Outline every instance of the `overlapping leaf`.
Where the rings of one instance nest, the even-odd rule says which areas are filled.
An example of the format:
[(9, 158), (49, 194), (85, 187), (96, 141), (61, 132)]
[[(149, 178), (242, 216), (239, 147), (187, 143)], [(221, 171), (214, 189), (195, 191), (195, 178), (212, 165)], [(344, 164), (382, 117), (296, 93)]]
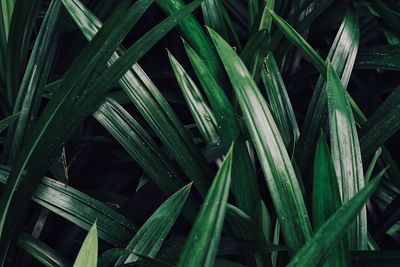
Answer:
[[(331, 65), (328, 64), (327, 94), (328, 98), (329, 122), (332, 158), (336, 173), (341, 197), (343, 203), (347, 202), (361, 190), (364, 186), (364, 179), (360, 147), (354, 117), (346, 96), (345, 90), (337, 74)], [(351, 226), (349, 232), (349, 242), (352, 249), (362, 250), (367, 248), (367, 225), (366, 210), (362, 209), (356, 221), (356, 224)]]
[[(195, 187), (201, 192), (205, 194), (208, 183), (207, 181), (210, 176), (205, 162), (178, 118), (164, 97), (138, 64), (134, 64), (132, 68), (121, 78), (119, 82), (124, 91), (129, 97), (152, 128), (176, 159), (189, 178), (196, 181)], [(96, 34), (103, 24), (81, 3), (77, 0), (63, 0), (66, 7), (72, 17), (87, 39), (91, 40)], [(124, 49), (120, 48), (112, 56), (108, 62), (109, 65), (116, 61), (123, 52)]]
[(265, 177), (273, 203), (282, 227), (283, 233), (289, 250), (292, 254), (299, 249), (311, 235), (311, 229), (309, 220), (303, 198), (297, 178), (281, 136), (271, 113), (264, 99), (244, 64), (233, 50), (218, 34), (211, 30), (209, 30), (232, 84), (234, 90), (245, 119), (247, 127), (254, 143)]
[(127, 257), (121, 257), (116, 264), (128, 263), (136, 261), (139, 257), (134, 254), (137, 254), (149, 257), (155, 257), (176, 220), (183, 206), (191, 188), (191, 183), (178, 191), (170, 197), (161, 205), (158, 208), (142, 226), (130, 241), (126, 247), (126, 249), (135, 253), (130, 255)]
[(231, 180), (232, 156), (233, 150), (233, 146), (232, 146), (225, 158), (223, 163), (217, 174), (201, 207), (198, 215), (183, 248), (176, 267), (192, 266), (190, 267), (209, 267), (214, 265), (216, 255), (224, 221), (227, 201), (228, 197)]

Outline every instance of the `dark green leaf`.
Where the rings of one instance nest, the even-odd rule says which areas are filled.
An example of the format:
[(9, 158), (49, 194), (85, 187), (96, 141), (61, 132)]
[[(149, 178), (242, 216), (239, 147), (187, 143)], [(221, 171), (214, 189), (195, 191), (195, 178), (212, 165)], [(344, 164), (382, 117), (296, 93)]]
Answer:
[(323, 224), (291, 260), (287, 266), (305, 266), (309, 267), (314, 266), (321, 266), (329, 256), (331, 249), (341, 238), (345, 233), (348, 227), (353, 221), (362, 208), (377, 186), (383, 173), (381, 173), (352, 198), (341, 207)]
[(223, 163), (216, 176), (203, 203), (195, 222), (185, 243), (183, 250), (180, 255), (177, 265), (179, 267), (184, 267), (188, 266), (195, 267), (212, 267), (214, 264), (224, 220), (231, 179), (232, 156), (233, 146), (232, 146), (225, 158)]
[[(308, 107), (304, 123), (303, 122), (302, 132), (306, 134), (300, 134), (299, 144), (297, 148), (296, 155), (300, 170), (304, 172), (311, 157), (318, 139), (319, 130), (324, 127), (327, 116), (326, 111), (327, 100), (326, 93), (326, 72), (324, 71), (319, 78), (310, 103)], [(332, 63), (332, 65), (341, 78), (344, 87), (347, 87), (353, 67), (359, 44), (359, 30), (358, 21), (355, 12), (351, 9), (349, 9), (339, 29), (329, 52), (328, 58)]]
[[(191, 183), (178, 191), (166, 200), (151, 216), (142, 226), (131, 240), (127, 246), (126, 249), (140, 255), (151, 257), (156, 256), (159, 250), (176, 220), (183, 206), (190, 191)], [(127, 257), (121, 257), (116, 264), (129, 263), (137, 260), (138, 256), (132, 254)]]
[(15, 121), (19, 117), (20, 113), (15, 113), (17, 114), (14, 114), (0, 121), (0, 132), (4, 131), (7, 127)]
[(372, 69), (389, 70), (400, 71), (400, 56), (399, 58), (400, 50), (400, 45), (387, 45), (383, 46), (379, 46), (370, 48), (363, 50), (361, 50), (357, 57), (355, 64), (355, 68), (360, 69)]
[(272, 54), (268, 53), (264, 61), (264, 67), (262, 71), (262, 76), (264, 84), (268, 97), (271, 109), (282, 137), (287, 147), (293, 150), (299, 137), (299, 130), (294, 112), (287, 91), (276, 62)]
[[(115, 246), (125, 246), (136, 231), (135, 226), (128, 219), (106, 205), (79, 191), (69, 186), (49, 178), (43, 177), (32, 198), (33, 201), (46, 208), (69, 221), (86, 230), (90, 229), (96, 219), (99, 237), (111, 244)], [(0, 182), (5, 183), (10, 172), (3, 167), (0, 167)]]
[[(324, 136), (321, 134), (317, 145), (314, 163), (313, 182), (312, 205), (313, 225), (315, 231), (324, 224), (341, 205), (341, 200), (336, 176), (329, 149)], [(350, 258), (347, 239), (345, 236), (336, 246), (331, 248), (332, 250), (331, 254), (323, 266), (350, 266)]]
[(187, 43), (184, 43), (186, 51), (195, 71), (196, 75), (200, 82), (214, 113), (216, 119), (221, 140), (226, 150), (228, 149), (232, 142), (235, 142), (235, 151), (238, 152), (233, 155), (232, 184), (232, 189), (235, 195), (239, 208), (253, 217), (254, 208), (259, 202), (261, 198), (259, 193), (257, 181), (247, 147), (242, 135), (239, 123), (238, 123), (236, 114), (228, 98), (221, 87), (211, 74), (208, 69), (205, 63)]
[(19, 88), (16, 100), (14, 104), (14, 112), (21, 112), (17, 122), (8, 132), (4, 154), (2, 161), (8, 165), (12, 165), (25, 137), (25, 133), (32, 127), (33, 118), (36, 118), (39, 108), (44, 87), (50, 70), (58, 40), (58, 36), (57, 32), (60, 31), (59, 16), (62, 3), (58, 0), (51, 3), (43, 21), (30, 56), (21, 85)]
[[(123, 76), (119, 82), (124, 91), (129, 97), (152, 128), (176, 159), (189, 178), (200, 182), (195, 184), (195, 187), (205, 194), (206, 190), (204, 184), (211, 176), (205, 162), (197, 148), (194, 145), (190, 137), (175, 113), (164, 97), (138, 64), (134, 64), (134, 66)], [(67, 9), (87, 39), (91, 40), (101, 26), (101, 22), (82, 4), (76, 1), (68, 4)], [(120, 48), (111, 58), (108, 63), (111, 64), (117, 60), (125, 49)], [(176, 188), (171, 192), (176, 192)], [(183, 187), (181, 184), (178, 188)]]
[(63, 258), (53, 249), (47, 245), (32, 237), (32, 236), (22, 232), (18, 240), (18, 246), (24, 250), (41, 263), (45, 266), (50, 267), (67, 267), (72, 265)]
[(400, 129), (400, 108), (399, 104), (400, 98), (400, 86), (395, 88), (392, 94), (387, 97), (386, 99), (372, 115), (368, 120), (366, 124), (361, 128), (360, 138), (360, 142), (363, 155), (365, 158), (369, 156), (377, 150), (379, 146), (383, 145), (386, 140), (388, 139)]

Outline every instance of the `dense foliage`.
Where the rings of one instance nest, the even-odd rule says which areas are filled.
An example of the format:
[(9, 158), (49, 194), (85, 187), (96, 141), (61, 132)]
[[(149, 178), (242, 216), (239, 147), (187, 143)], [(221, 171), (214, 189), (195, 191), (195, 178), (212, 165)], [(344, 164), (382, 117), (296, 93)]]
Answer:
[(2, 184), (0, 199), (0, 266), (255, 266), (398, 266), (400, 237), (400, 180), (398, 131), (400, 127), (400, 81), (397, 77), (400, 66), (400, 3), (395, 0), (334, 1), (330, 0), (277, 1), (273, 0), (117, 0), (0, 0), (0, 180)]

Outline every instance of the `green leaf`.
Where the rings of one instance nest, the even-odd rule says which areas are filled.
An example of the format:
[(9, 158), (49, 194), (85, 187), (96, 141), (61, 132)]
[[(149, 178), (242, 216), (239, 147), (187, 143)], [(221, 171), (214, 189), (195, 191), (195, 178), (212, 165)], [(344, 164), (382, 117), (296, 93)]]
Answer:
[(254, 207), (258, 205), (261, 198), (259, 191), (256, 177), (246, 144), (242, 135), (240, 126), (237, 119), (237, 116), (227, 96), (218, 82), (212, 75), (205, 63), (195, 51), (184, 41), (186, 52), (191, 62), (197, 77), (200, 82), (214, 114), (218, 127), (219, 134), (223, 145), (227, 151), (230, 145), (235, 141), (235, 149), (236, 153), (233, 156), (232, 181), (232, 189), (235, 195), (239, 208), (253, 217)]
[[(93, 115), (118, 141), (127, 151), (132, 157), (143, 169), (161, 190), (168, 195), (172, 194), (182, 188), (187, 181), (186, 179), (183, 179), (166, 156), (146, 132), (139, 124), (125, 109), (112, 99), (108, 98)], [(186, 217), (189, 221), (193, 220), (197, 207), (196, 202), (191, 198), (184, 212)]]
[(269, 11), (273, 20), (283, 33), (296, 47), (301, 48), (301, 51), (309, 58), (311, 62), (317, 69), (320, 73), (324, 73), (326, 69), (325, 64), (323, 60), (315, 51), (304, 39), (297, 31), (278, 15), (274, 11), (270, 10)]
[(2, 17), (3, 29), (4, 27), (6, 37), (8, 37), (9, 33), (10, 24), (12, 16), (15, 3), (16, 0), (1, 0), (0, 5), (1, 11), (0, 13)]
[[(326, 111), (327, 102), (326, 89), (326, 71), (324, 71), (319, 78), (306, 114), (305, 120), (302, 127), (302, 133), (306, 133), (300, 135), (299, 142), (296, 153), (296, 158), (300, 169), (303, 173), (307, 169), (307, 165), (311, 158), (317, 142), (320, 129), (324, 127), (327, 118)], [(341, 78), (342, 84), (346, 87), (350, 79), (359, 44), (359, 27), (357, 18), (355, 12), (351, 9), (349, 9), (338, 31), (334, 41), (329, 51), (328, 58), (332, 63), (332, 65)]]
[(13, 106), (14, 102), (25, 68), (26, 60), (28, 55), (31, 35), (35, 24), (35, 21), (42, 3), (42, 0), (33, 0), (27, 2), (23, 0), (15, 0), (15, 4), (12, 13), (13, 15), (9, 27), (6, 57), (6, 67), (7, 75), (6, 80), (7, 94), (10, 106)]
[(215, 32), (209, 29), (210, 34), (212, 38), (230, 79), (237, 99), (244, 115), (245, 121), (255, 146), (273, 203), (282, 227), (285, 239), (289, 252), (293, 253), (299, 249), (311, 235), (311, 228), (299, 183), (287, 152), (284, 143), (271, 113), (266, 102), (244, 64), (230, 46)]
[(382, 153), (382, 148), (378, 148), (376, 152), (374, 154), (373, 158), (371, 160), (370, 164), (367, 169), (364, 176), (365, 180), (365, 183), (367, 183), (371, 177), (372, 175), (372, 173), (378, 160)]
[(14, 114), (0, 121), (0, 132), (4, 131), (11, 124), (18, 119), (18, 118), (20, 114), (21, 113), (18, 113)]
[(321, 266), (328, 257), (333, 246), (339, 241), (362, 208), (377, 186), (383, 173), (382, 173), (369, 183), (349, 201), (344, 204), (319, 228), (312, 237), (290, 261), (288, 266)]
[[(185, 20), (180, 23), (180, 28), (184, 34), (186, 39), (206, 63), (209, 69), (212, 74), (216, 79), (221, 80), (221, 77), (224, 77), (223, 70), (220, 65), (218, 58), (208, 38), (201, 27), (201, 26), (197, 20), (194, 16), (188, 16)], [(165, 13), (171, 14), (185, 7), (184, 1), (180, 0), (156, 0), (156, 2)]]
[(17, 153), (20, 149), (26, 133), (32, 126), (33, 118), (36, 118), (40, 105), (42, 95), (44, 88), (50, 69), (58, 42), (58, 31), (60, 31), (59, 15), (61, 8), (61, 2), (58, 0), (51, 3), (41, 26), (28, 62), (23, 79), (19, 88), (16, 100), (14, 104), (14, 112), (21, 112), (16, 124), (12, 126), (8, 132), (5, 149), (3, 153), (3, 163), (11, 166), (14, 161)]
[(22, 232), (18, 240), (18, 246), (38, 261), (45, 266), (50, 267), (67, 267), (72, 265), (63, 258), (53, 249), (44, 243), (39, 241), (39, 240), (34, 238), (30, 235)]
[[(136, 226), (129, 220), (113, 209), (101, 202), (73, 188), (55, 180), (45, 177), (43, 177), (31, 200), (38, 204), (71, 222), (85, 230), (89, 230), (96, 219), (99, 237), (114, 246), (125, 246), (136, 231)], [(9, 174), (9, 170), (0, 166), (0, 182), (5, 183)]]
[(181, 253), (176, 267), (190, 266), (193, 267), (199, 266), (206, 267), (213, 266), (217, 252), (219, 242), (225, 216), (226, 207), (231, 179), (231, 174), (233, 145), (227, 154), (223, 163), (216, 176), (202, 205), (199, 213), (192, 228)]
[(81, 247), (79, 252), (73, 265), (75, 267), (97, 267), (98, 244), (97, 232), (96, 221), (89, 231)]
[(259, 30), (265, 29), (266, 30), (269, 32), (271, 32), (272, 20), (271, 13), (270, 15), (269, 10), (274, 10), (275, 4), (275, 0), (267, 0), (265, 4), (264, 10), (263, 10), (260, 21)]
[[(29, 200), (41, 178), (45, 173), (55, 155), (69, 136), (79, 124), (98, 103), (99, 99), (93, 99), (93, 94), (101, 99), (103, 95), (98, 92), (98, 87), (88, 90), (87, 84), (103, 70), (106, 60), (111, 56), (112, 52), (138, 19), (138, 15), (145, 11), (137, 8), (141, 3), (133, 6), (131, 10), (125, 11), (129, 6), (129, 1), (123, 1), (110, 18), (108, 22), (96, 39), (85, 48), (65, 76), (57, 95), (49, 101), (16, 160), (0, 200), (0, 226), (1, 246), (8, 247), (14, 230), (3, 230), (7, 221), (6, 228), (16, 229), (17, 225), (13, 220), (20, 221), (18, 217), (22, 215)], [(20, 185), (20, 193), (15, 196), (14, 192), (24, 169), (28, 169), (29, 180), (23, 179)], [(0, 249), (0, 262), (4, 260), (7, 249)], [(10, 205), (19, 205), (18, 209), (10, 209)], [(111, 86), (105, 86), (104, 91), (109, 90)], [(6, 216), (11, 216), (12, 220), (6, 220)], [(82, 94), (86, 96), (80, 98)], [(71, 110), (75, 111), (72, 115)]]
[(205, 140), (207, 144), (211, 144), (216, 143), (220, 141), (219, 135), (217, 129), (218, 128), (216, 120), (213, 113), (206, 102), (197, 86), (177, 60), (173, 56), (172, 54), (168, 52), (169, 59), (179, 86), (191, 112), (193, 117), (200, 132)]
[(373, 47), (367, 49), (361, 50), (357, 57), (355, 64), (355, 69), (374, 69), (387, 70), (400, 71), (400, 60), (399, 56), (400, 50), (400, 45), (386, 45)]
[[(190, 191), (191, 183), (178, 191), (170, 197), (160, 206), (157, 209), (143, 225), (131, 240), (127, 246), (126, 249), (140, 255), (151, 257), (155, 257), (158, 252), (176, 220), (181, 210)], [(136, 261), (139, 257), (131, 254), (127, 257), (121, 257), (116, 264), (128, 263)]]
[[(193, 143), (191, 138), (184, 128), (182, 123), (164, 97), (137, 63), (121, 78), (119, 82), (124, 91), (134, 103), (136, 107), (178, 162), (188, 177), (199, 182), (194, 185), (201, 192), (206, 193), (208, 184), (206, 181), (211, 177), (204, 159), (201, 155), (197, 148)], [(72, 2), (68, 0), (68, 4), (67, 9), (87, 39), (91, 40), (101, 26), (101, 22), (83, 5), (79, 1)], [(122, 55), (125, 49), (119, 48), (112, 56), (108, 63), (112, 64)], [(173, 192), (184, 185), (183, 184), (171, 191)]]
[(360, 135), (360, 141), (362, 153), (364, 158), (368, 157), (377, 150), (379, 146), (383, 145), (388, 139), (400, 129), (400, 108), (398, 104), (400, 100), (400, 85), (394, 89), (392, 94), (388, 96), (385, 100), (379, 107), (372, 115), (368, 120), (366, 124), (361, 128)]
[(205, 24), (206, 25), (214, 29), (218, 32), (225, 38), (234, 42), (240, 49), (240, 43), (237, 36), (236, 29), (230, 17), (221, 0), (205, 0), (202, 4), (202, 11)]
[(244, 48), (241, 53), (241, 57), (243, 61), (246, 65), (252, 76), (257, 83), (260, 78), (264, 59), (269, 39), (269, 33), (265, 30), (261, 30), (252, 36)]
[[(331, 65), (328, 64), (327, 94), (328, 98), (329, 123), (332, 154), (332, 158), (336, 173), (341, 197), (343, 203), (347, 202), (361, 190), (364, 186), (364, 181), (361, 152), (356, 128), (356, 124), (354, 120), (353, 114), (346, 96), (346, 92), (337, 74)], [(361, 211), (356, 221), (356, 223), (349, 227), (349, 241), (351, 249), (358, 250), (367, 249), (367, 224), (366, 211), (364, 207)]]
[[(341, 205), (341, 200), (336, 176), (329, 149), (324, 136), (321, 134), (317, 145), (314, 163), (312, 201), (312, 214), (314, 231), (322, 226), (329, 218)], [(331, 248), (332, 250), (331, 254), (323, 266), (350, 266), (350, 257), (347, 238), (345, 236), (339, 243), (339, 244)]]
[[(35, 188), (49, 165), (50, 160), (54, 158), (56, 152), (77, 127), (101, 102), (114, 83), (118, 81), (132, 65), (140, 59), (149, 49), (186, 16), (198, 7), (200, 2), (196, 1), (166, 19), (154, 27), (138, 40), (121, 58), (104, 71), (105, 63), (110, 57), (123, 36), (129, 32), (131, 24), (139, 19), (139, 15), (147, 9), (149, 3), (137, 2), (129, 10), (124, 12), (127, 2), (122, 2), (112, 16), (78, 58), (65, 76), (58, 91), (59, 94), (53, 97), (46, 107), (33, 132), (16, 161), (0, 203), (1, 211), (1, 219), (2, 239), (7, 239), (1, 245), (9, 248), (9, 243), (18, 225), (12, 221), (20, 221), (19, 218), (23, 213)], [(27, 166), (29, 179), (24, 179), (21, 183), (20, 194), (12, 196), (22, 172)], [(3, 223), (7, 221), (6, 229), (4, 232)], [(7, 253), (5, 249), (0, 249), (1, 253)], [(18, 209), (13, 209), (14, 205), (18, 206)], [(6, 220), (6, 216), (12, 219)], [(74, 113), (69, 112), (74, 109)], [(1, 259), (5, 259), (3, 254)]]
[(282, 137), (288, 149), (293, 150), (300, 134), (295, 115), (285, 85), (283, 81), (278, 67), (274, 57), (271, 53), (268, 53), (264, 61), (264, 67), (262, 71), (262, 75), (264, 86), (266, 90), (270, 105), (270, 107)]

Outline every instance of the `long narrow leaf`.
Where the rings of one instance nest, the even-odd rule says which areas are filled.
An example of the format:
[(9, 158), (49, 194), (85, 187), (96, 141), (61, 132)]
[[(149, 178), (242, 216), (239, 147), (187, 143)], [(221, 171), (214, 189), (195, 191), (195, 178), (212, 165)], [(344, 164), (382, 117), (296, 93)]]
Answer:
[[(332, 158), (336, 173), (341, 197), (343, 203), (347, 202), (361, 190), (364, 186), (364, 178), (363, 173), (362, 160), (356, 126), (351, 108), (346, 97), (345, 90), (337, 74), (329, 63), (328, 68), (327, 92), (328, 100), (330, 135), (332, 154)], [(352, 249), (361, 250), (367, 248), (367, 224), (366, 211), (364, 207), (361, 211), (356, 221), (356, 224), (351, 226), (349, 232), (349, 242)]]
[[(208, 169), (204, 160), (180, 121), (165, 98), (137, 63), (119, 80), (121, 86), (143, 116), (168, 149), (174, 156), (189, 178), (194, 180), (206, 182), (211, 175), (208, 173)], [(97, 31), (101, 28), (102, 24), (88, 9), (77, 0), (63, 0), (67, 9), (87, 39), (90, 40), (96, 35)], [(108, 63), (110, 65), (116, 61), (123, 53), (124, 49), (120, 48), (112, 56)], [(199, 183), (195, 185), (199, 190), (205, 194), (206, 188)]]
[(17, 120), (20, 114), (19, 113), (15, 113), (17, 114), (14, 114), (0, 121), (0, 132), (4, 131), (6, 128), (16, 120)]
[(270, 105), (277, 124), (279, 128), (281, 135), (285, 143), (288, 148), (294, 148), (295, 145), (299, 137), (299, 130), (294, 112), (285, 86), (280, 73), (276, 62), (272, 54), (270, 52), (265, 58), (264, 63), (264, 67), (262, 71), (262, 75), (264, 84), (269, 100)]
[[(79, 191), (69, 186), (44, 176), (32, 197), (32, 201), (44, 207), (74, 224), (88, 231), (96, 219), (99, 237), (114, 246), (124, 246), (129, 242), (129, 238), (135, 233), (136, 228), (131, 221), (106, 205)], [(10, 171), (2, 167), (0, 169), (0, 182), (5, 184)]]
[[(185, 37), (188, 41), (194, 48), (196, 51), (208, 65), (212, 74), (216, 79), (220, 80), (223, 75), (223, 70), (220, 66), (217, 56), (209, 40), (197, 20), (194, 16), (190, 16), (180, 23), (180, 27), (185, 35)], [(181, 0), (156, 0), (156, 2), (167, 14), (171, 14), (183, 8), (186, 4)]]
[(173, 54), (168, 53), (169, 59), (179, 85), (187, 103), (201, 134), (202, 134), (207, 143), (210, 144), (216, 143), (220, 141), (219, 135), (217, 130), (218, 128), (216, 120), (213, 113), (210, 109), (208, 105), (205, 101), (199, 90), (193, 81), (184, 69), (179, 63), (172, 55)]
[(264, 99), (244, 64), (233, 50), (218, 34), (209, 29), (210, 33), (226, 69), (242, 111), (244, 115), (247, 126), (255, 146), (265, 177), (272, 200), (283, 230), (284, 236), (290, 252), (293, 253), (299, 249), (311, 235), (311, 228), (303, 198), (297, 178), (284, 144), (272, 115)]
[(372, 115), (367, 122), (361, 129), (360, 138), (361, 149), (364, 157), (368, 157), (381, 145), (395, 133), (400, 129), (400, 108), (398, 104), (400, 100), (400, 86), (395, 88), (392, 94), (387, 97), (386, 99)]
[(11, 19), (7, 45), (7, 59), (6, 63), (7, 73), (6, 81), (7, 89), (7, 95), (11, 106), (13, 105), (25, 68), (26, 60), (30, 43), (30, 39), (33, 29), (34, 23), (43, 0), (33, 0), (27, 2), (23, 0), (15, 0), (15, 3), (13, 11), (13, 15)]
[[(317, 146), (315, 155), (313, 176), (312, 211), (313, 225), (315, 231), (324, 224), (341, 205), (341, 200), (336, 175), (330, 154), (330, 152), (324, 136), (321, 133)], [(324, 266), (350, 266), (350, 256), (346, 236), (334, 247), (332, 247), (332, 251), (330, 256)]]
[[(327, 100), (326, 93), (326, 70), (319, 78), (306, 114), (302, 129), (303, 134), (300, 135), (299, 144), (296, 154), (296, 158), (300, 169), (303, 173), (307, 167), (307, 163), (310, 162), (318, 137), (320, 129), (324, 127), (324, 124), (327, 118), (326, 111)], [(351, 8), (347, 13), (339, 29), (328, 55), (328, 59), (332, 62), (332, 65), (341, 78), (343, 84), (346, 88), (350, 78), (358, 49), (359, 39), (359, 28), (357, 18), (355, 13)]]
[(5, 150), (3, 153), (4, 157), (2, 160), (5, 164), (10, 165), (14, 162), (16, 155), (20, 148), (24, 139), (26, 133), (31, 126), (33, 120), (37, 115), (43, 90), (49, 73), (57, 44), (58, 36), (57, 32), (60, 28), (58, 23), (61, 6), (61, 1), (58, 0), (51, 3), (44, 19), (32, 50), (26, 70), (14, 104), (14, 112), (21, 112), (17, 122), (8, 132)]
[(195, 51), (186, 43), (184, 43), (187, 54), (194, 68), (196, 75), (200, 82), (214, 113), (218, 126), (220, 137), (223, 145), (227, 151), (230, 145), (234, 142), (236, 152), (233, 156), (232, 181), (232, 189), (235, 193), (239, 208), (254, 218), (254, 207), (258, 205), (261, 198), (259, 193), (257, 181), (250, 156), (239, 125), (236, 114), (228, 98), (219, 84), (209, 71), (205, 63)]
[(312, 237), (292, 259), (287, 266), (305, 266), (309, 267), (322, 265), (329, 255), (331, 251), (332, 246), (334, 246), (346, 232), (347, 228), (353, 221), (375, 189), (380, 181), (381, 174), (373, 180), (355, 196), (336, 211), (315, 233)]
[(21, 234), (18, 240), (18, 246), (24, 250), (30, 255), (45, 266), (50, 267), (67, 267), (72, 265), (60, 255), (53, 249), (49, 246), (43, 243), (29, 235), (30, 234), (22, 233)]
[[(31, 139), (27, 141), (22, 154), (17, 160), (6, 186), (7, 194), (3, 194), (1, 201), (1, 227), (4, 223), (6, 215), (14, 220), (7, 220), (6, 231), (2, 231), (2, 246), (7, 248), (18, 225), (14, 221), (20, 221), (26, 206), (38, 183), (39, 178), (43, 175), (50, 161), (62, 144), (72, 133), (79, 123), (89, 115), (103, 99), (110, 88), (136, 62), (159, 40), (185, 17), (198, 7), (199, 2), (194, 2), (154, 27), (142, 37), (115, 63), (98, 77), (100, 69), (104, 69), (104, 65), (111, 55), (124, 34), (128, 32), (132, 23), (138, 20), (138, 15), (148, 8), (148, 3), (138, 2), (127, 11), (115, 13), (102, 28), (75, 63), (77, 67), (72, 67), (59, 87), (67, 89), (58, 91), (59, 95), (52, 98), (38, 122), (33, 132)], [(20, 189), (22, 193), (17, 195), (12, 199), (13, 192), (22, 172), (28, 163), (28, 175), (31, 179), (24, 179), (21, 183)], [(75, 111), (72, 118), (64, 120), (64, 118), (71, 110)], [(98, 69), (86, 77), (88, 68)], [(91, 82), (89, 88), (85, 87), (90, 79), (96, 77), (95, 82)], [(19, 206), (19, 209), (9, 209), (10, 204)], [(7, 249), (0, 250), (3, 254), (1, 259), (3, 260)], [(116, 24), (121, 28), (121, 32), (115, 29)], [(105, 48), (109, 53), (102, 52)], [(124, 7), (125, 1), (119, 7)], [(95, 55), (96, 60), (91, 59)], [(122, 18), (124, 23), (119, 22)]]
[(225, 216), (226, 207), (231, 180), (231, 174), (233, 145), (228, 153), (211, 186), (189, 235), (178, 260), (177, 267), (184, 267), (188, 266), (195, 267), (210, 267), (214, 264)]
[(94, 224), (89, 231), (81, 247), (79, 252), (73, 265), (75, 267), (97, 267), (98, 244), (97, 229), (96, 223), (94, 223)]
[[(154, 257), (158, 252), (180, 212), (190, 191), (191, 183), (178, 191), (166, 200), (150, 217), (142, 226), (131, 240), (125, 249), (135, 252), (134, 253), (149, 257)], [(123, 257), (118, 260), (116, 264), (135, 262), (139, 257), (131, 254), (129, 257)]]

